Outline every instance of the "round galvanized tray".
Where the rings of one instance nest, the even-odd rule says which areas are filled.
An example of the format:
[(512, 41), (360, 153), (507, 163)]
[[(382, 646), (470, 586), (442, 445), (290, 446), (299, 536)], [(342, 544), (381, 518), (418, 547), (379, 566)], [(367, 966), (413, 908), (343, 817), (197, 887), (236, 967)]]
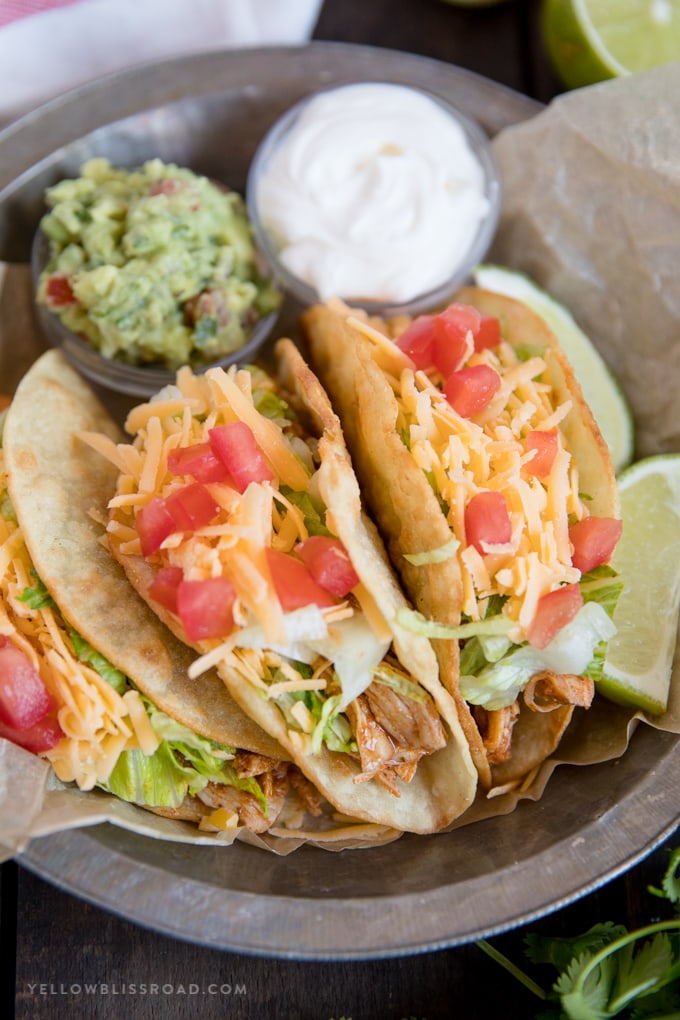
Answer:
[[(672, 832), (680, 817), (680, 745), (674, 736), (640, 726), (623, 758), (583, 769), (563, 766), (555, 771), (540, 802), (522, 804), (512, 813), (433, 837), (406, 836), (388, 845), (367, 850), (331, 853), (306, 846), (285, 858), (242, 844), (221, 848), (162, 842), (107, 825), (60, 833), (33, 841), (19, 859), (23, 865), (63, 889), (151, 929), (195, 943), (250, 954), (303, 959), (355, 959), (394, 956), (459, 944), (506, 930), (570, 903), (636, 863)], [(31, 319), (30, 276), (26, 264), (46, 185), (74, 170), (93, 152), (127, 164), (152, 156), (176, 161), (244, 188), (248, 164), (260, 138), (279, 113), (309, 91), (332, 83), (375, 78), (412, 84), (437, 92), (479, 122), (490, 135), (535, 113), (541, 107), (526, 98), (464, 70), (408, 54), (359, 46), (318, 43), (305, 47), (214, 53), (145, 66), (101, 81), (56, 99), (0, 133), (0, 256), (13, 282), (0, 299), (0, 338), (20, 335), (19, 316)], [(39, 351), (0, 342), (1, 387), (9, 392)], [(108, 398), (113, 411), (124, 411), (117, 398)]]

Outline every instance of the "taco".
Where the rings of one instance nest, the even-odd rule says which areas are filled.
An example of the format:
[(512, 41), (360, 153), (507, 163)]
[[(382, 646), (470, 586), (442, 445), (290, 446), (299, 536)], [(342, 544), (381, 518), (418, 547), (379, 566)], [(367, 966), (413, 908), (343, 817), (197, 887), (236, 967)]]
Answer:
[(461, 815), (475, 797), (476, 775), (453, 700), (439, 681), (437, 661), (429, 641), (400, 627), (395, 618), (407, 605), (375, 529), (363, 513), (359, 490), (338, 420), (322, 388), (290, 340), (277, 343), (278, 379), (258, 368), (210, 369), (200, 377), (180, 368), (176, 384), (130, 412), (125, 427), (135, 440), (124, 446), (94, 435), (86, 439), (120, 468), (117, 494), (110, 502), (109, 544), (135, 587), (176, 634), (200, 653), (191, 675), (213, 665), (240, 706), (280, 744), (319, 791), (342, 813), (405, 831), (436, 832)]
[(607, 563), (621, 532), (616, 485), (608, 451), (570, 368), (546, 323), (519, 301), (468, 287), (448, 309), (412, 320), (379, 321), (335, 301), (306, 310), (301, 321), (311, 361), (338, 412), (366, 499), (416, 613), (400, 621), (433, 638), (443, 683), (455, 699), (483, 787), (496, 789), (524, 784), (558, 744), (577, 706), (589, 707), (606, 641), (614, 631), (611, 616), (621, 585)]
[(5, 415), (0, 463), (0, 735), (49, 760), (58, 778), (83, 790), (98, 788), (166, 816), (194, 823), (209, 832), (268, 831), (286, 818), (320, 815), (324, 801), (290, 761), (290, 756), (240, 709), (213, 670), (190, 680), (189, 670), (194, 654), (168, 631), (133, 590), (121, 568), (105, 546), (106, 501), (115, 488), (117, 469), (74, 437), (79, 430), (96, 430), (116, 440), (123, 437), (90, 389), (55, 350), (44, 354), (23, 379)]

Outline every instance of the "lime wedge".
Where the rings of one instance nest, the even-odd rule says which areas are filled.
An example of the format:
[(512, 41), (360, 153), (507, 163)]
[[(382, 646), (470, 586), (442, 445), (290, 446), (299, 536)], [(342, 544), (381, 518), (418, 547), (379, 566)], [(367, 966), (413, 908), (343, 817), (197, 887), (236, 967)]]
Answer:
[(525, 275), (501, 266), (482, 264), (473, 273), (476, 284), (485, 289), (523, 301), (545, 320), (555, 334), (574, 371), (583, 393), (608, 447), (615, 471), (623, 469), (632, 459), (634, 443), (633, 417), (628, 403), (618, 383), (603, 358), (566, 309)]
[(542, 27), (545, 44), (556, 73), (568, 88), (575, 88), (650, 68), (680, 59), (680, 0), (544, 0), (542, 11)]
[(656, 715), (662, 713), (667, 705), (673, 661), (677, 640), (680, 599), (680, 453), (655, 456), (639, 461), (622, 473), (619, 479), (623, 532), (611, 562), (625, 583), (613, 616), (618, 629), (608, 644), (599, 691), (607, 698), (621, 704), (630, 705)]

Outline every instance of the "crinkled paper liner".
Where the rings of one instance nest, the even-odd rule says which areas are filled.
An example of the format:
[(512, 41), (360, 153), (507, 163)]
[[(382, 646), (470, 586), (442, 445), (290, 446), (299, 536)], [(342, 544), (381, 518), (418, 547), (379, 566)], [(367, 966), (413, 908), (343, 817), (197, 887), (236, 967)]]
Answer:
[(69, 829), (109, 823), (148, 837), (197, 845), (228, 846), (238, 840), (285, 857), (304, 843), (335, 851), (381, 845), (397, 839), (402, 833), (384, 826), (325, 815), (321, 821), (313, 818), (297, 819), (295, 810), (275, 824), (266, 834), (259, 835), (242, 828), (218, 832), (202, 832), (194, 825), (158, 816), (98, 790), (83, 792), (58, 780), (47, 762), (0, 738), (0, 861), (21, 853), (32, 839)]
[[(608, 362), (629, 398), (636, 421), (636, 457), (680, 450), (680, 417), (676, 402), (680, 384), (680, 107), (671, 97), (680, 95), (680, 63), (562, 95), (531, 120), (504, 130), (493, 142), (503, 186), (503, 209), (490, 260), (524, 271), (568, 306)], [(0, 858), (20, 853), (31, 839), (64, 829), (109, 822), (154, 838), (211, 845), (239, 840), (285, 855), (305, 842), (335, 850), (374, 846), (398, 838), (399, 833), (380, 826), (349, 823), (330, 832), (275, 828), (264, 837), (245, 832), (208, 834), (186, 824), (161, 818), (99, 792), (83, 793), (58, 782), (45, 762), (0, 740)], [(561, 764), (586, 766), (622, 757), (638, 724), (680, 734), (680, 659), (676, 653), (668, 711), (657, 719), (597, 699), (588, 713), (578, 709), (558, 749), (521, 788), (488, 797), (482, 794), (453, 828), (511, 812), (521, 799), (539, 800), (554, 769)], [(32, 311), (30, 277), (26, 266), (0, 267), (0, 390), (10, 394), (24, 371), (45, 346)]]

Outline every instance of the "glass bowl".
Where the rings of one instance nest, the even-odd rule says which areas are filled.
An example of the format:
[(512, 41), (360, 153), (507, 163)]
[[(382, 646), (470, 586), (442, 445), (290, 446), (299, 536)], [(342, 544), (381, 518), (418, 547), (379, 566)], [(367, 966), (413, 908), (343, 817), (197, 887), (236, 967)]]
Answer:
[[(476, 123), (435, 94), (409, 86), (379, 82), (359, 82), (316, 91), (293, 106), (276, 121), (256, 149), (247, 180), (246, 201), (257, 245), (270, 262), (276, 281), (305, 306), (334, 296), (375, 314), (414, 314), (444, 304), (486, 254), (498, 223), (501, 197), (500, 180), (487, 136)], [(354, 282), (338, 269), (356, 263)], [(399, 283), (386, 279), (391, 271)]]
[[(55, 347), (59, 347), (70, 362), (80, 373), (92, 382), (119, 393), (137, 397), (150, 397), (165, 386), (175, 382), (176, 372), (159, 364), (133, 365), (120, 360), (104, 357), (94, 345), (65, 326), (58, 316), (43, 304), (36, 300), (36, 309), (38, 320), (48, 341)], [(197, 374), (215, 366), (226, 368), (234, 363), (247, 364), (255, 360), (270, 337), (279, 315), (280, 308), (256, 322), (246, 343), (237, 349), (214, 361), (191, 366)], [(50, 257), (50, 241), (39, 227), (32, 242), (31, 261), (34, 293), (37, 297), (40, 276)]]

